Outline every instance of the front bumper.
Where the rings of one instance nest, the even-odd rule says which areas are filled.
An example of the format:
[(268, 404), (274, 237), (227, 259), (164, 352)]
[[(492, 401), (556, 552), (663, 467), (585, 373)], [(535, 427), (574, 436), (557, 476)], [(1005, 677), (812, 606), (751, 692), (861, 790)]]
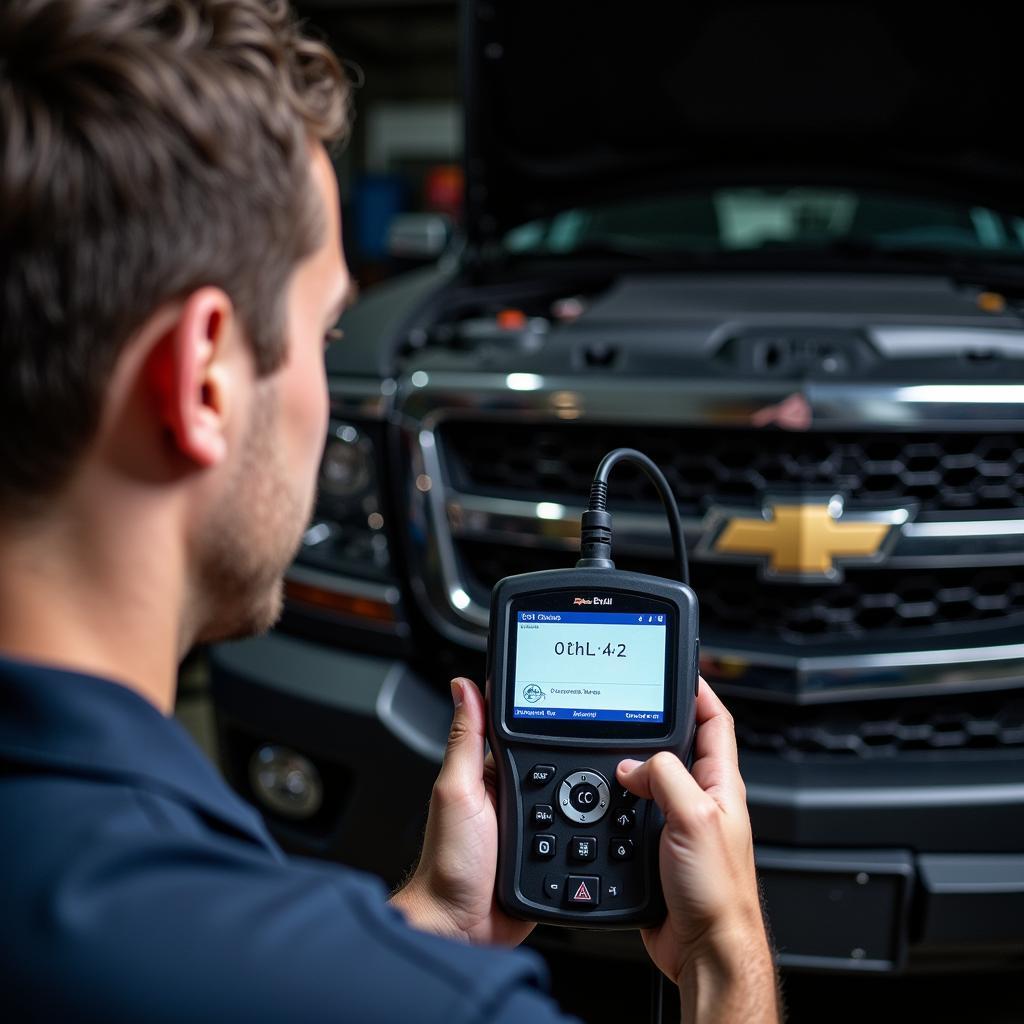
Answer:
[[(742, 759), (760, 873), (780, 965), (791, 968), (886, 972), (940, 965), (966, 967), (1024, 961), (1024, 759), (868, 763), (794, 762), (752, 753)], [(400, 661), (342, 651), (278, 634), (211, 649), (210, 660), (223, 770), (236, 789), (253, 800), (248, 780), (248, 759), (263, 742), (281, 743), (306, 755), (319, 767), (325, 786), (323, 811), (306, 824), (268, 816), (269, 826), (285, 847), (297, 853), (331, 858), (377, 874), (394, 884), (416, 862), (430, 792), (444, 749), (451, 714), (448, 699)], [(597, 939), (593, 951), (625, 951), (640, 947)]]

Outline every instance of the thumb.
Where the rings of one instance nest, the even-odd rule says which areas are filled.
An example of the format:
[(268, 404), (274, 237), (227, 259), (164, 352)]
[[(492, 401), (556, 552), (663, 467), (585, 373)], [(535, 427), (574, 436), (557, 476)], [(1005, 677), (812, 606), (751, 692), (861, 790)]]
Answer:
[(654, 799), (667, 818), (673, 810), (677, 812), (700, 801), (706, 795), (676, 755), (668, 751), (661, 751), (646, 761), (639, 762), (631, 759), (620, 762), (617, 769), (617, 780), (633, 794), (645, 799)]
[(465, 790), (480, 783), (483, 775), (485, 722), (482, 697), (476, 685), (466, 677), (457, 677), (451, 681), (452, 698), (455, 708), (440, 776), (450, 785)]

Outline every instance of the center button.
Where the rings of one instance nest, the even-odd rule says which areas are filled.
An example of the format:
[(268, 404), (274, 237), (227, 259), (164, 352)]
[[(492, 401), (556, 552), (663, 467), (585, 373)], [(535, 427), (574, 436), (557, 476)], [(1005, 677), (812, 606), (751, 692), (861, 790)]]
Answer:
[(567, 775), (559, 787), (558, 799), (560, 812), (570, 821), (585, 824), (592, 824), (604, 817), (607, 812), (610, 796), (608, 784), (602, 775), (592, 770), (580, 770)]
[(570, 803), (578, 812), (589, 812), (599, 805), (599, 791), (597, 786), (587, 783), (579, 783), (570, 790)]

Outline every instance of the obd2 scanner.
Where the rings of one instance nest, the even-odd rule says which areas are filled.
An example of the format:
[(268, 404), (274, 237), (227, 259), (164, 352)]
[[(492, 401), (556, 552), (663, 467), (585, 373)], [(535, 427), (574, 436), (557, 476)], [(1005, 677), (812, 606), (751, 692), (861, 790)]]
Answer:
[[(488, 734), (497, 769), (499, 837), (497, 896), (504, 911), (519, 918), (578, 927), (623, 928), (656, 924), (665, 914), (658, 868), (658, 847), (663, 818), (653, 801), (640, 800), (616, 783), (615, 768), (624, 757), (645, 759), (662, 750), (671, 750), (688, 764), (693, 744), (698, 673), (698, 602), (689, 585), (686, 553), (675, 498), (655, 463), (637, 451), (617, 448), (601, 461), (582, 520), (581, 555), (576, 568), (529, 573), (501, 579), (492, 592), (488, 654)], [(656, 485), (666, 510), (679, 567), (680, 582), (616, 569), (611, 559), (611, 517), (606, 508), (608, 475), (620, 460), (638, 464)]]

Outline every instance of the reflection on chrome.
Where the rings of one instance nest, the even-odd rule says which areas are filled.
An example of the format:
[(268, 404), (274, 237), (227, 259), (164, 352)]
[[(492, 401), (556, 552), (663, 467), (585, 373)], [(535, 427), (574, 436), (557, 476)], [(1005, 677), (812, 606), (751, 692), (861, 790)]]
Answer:
[(507, 388), (518, 391), (531, 391), (540, 390), (544, 385), (544, 379), (540, 375), (529, 373), (509, 373), (505, 379)]
[(1024, 385), (983, 384), (970, 385), (962, 384), (929, 384), (897, 388), (895, 396), (898, 401), (922, 403), (949, 404), (1024, 404)]
[(544, 520), (562, 520), (565, 516), (565, 509), (563, 505), (557, 503), (547, 502), (541, 502), (536, 505), (535, 511), (537, 518)]

